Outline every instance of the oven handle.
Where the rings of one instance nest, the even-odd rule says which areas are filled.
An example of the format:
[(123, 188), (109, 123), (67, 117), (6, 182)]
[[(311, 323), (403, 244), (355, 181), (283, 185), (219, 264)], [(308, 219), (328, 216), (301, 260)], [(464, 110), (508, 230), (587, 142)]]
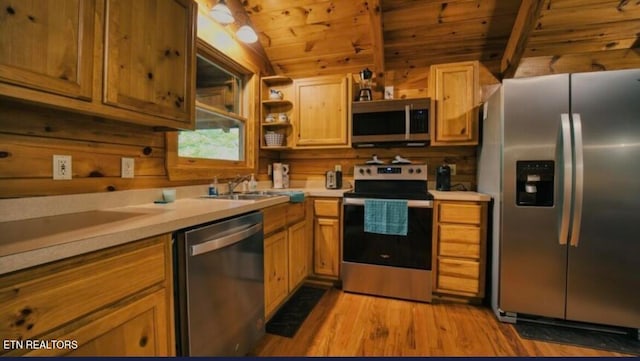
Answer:
[[(433, 200), (408, 200), (408, 208), (433, 208)], [(364, 206), (365, 198), (343, 198), (343, 205), (349, 205)]]

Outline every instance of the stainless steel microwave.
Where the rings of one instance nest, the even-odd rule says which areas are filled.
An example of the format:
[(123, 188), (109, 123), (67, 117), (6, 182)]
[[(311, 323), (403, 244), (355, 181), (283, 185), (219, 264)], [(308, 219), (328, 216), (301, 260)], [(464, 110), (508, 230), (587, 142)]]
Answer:
[(387, 147), (426, 146), (429, 142), (429, 118), (430, 98), (417, 98), (413, 99), (386, 100), (353, 102), (351, 118), (352, 144), (353, 148), (378, 147)]

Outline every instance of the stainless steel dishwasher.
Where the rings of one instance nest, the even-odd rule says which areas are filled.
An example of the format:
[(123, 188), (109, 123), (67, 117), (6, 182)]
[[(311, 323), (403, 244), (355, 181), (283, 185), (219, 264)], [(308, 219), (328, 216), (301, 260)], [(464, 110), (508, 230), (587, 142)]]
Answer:
[(176, 326), (177, 354), (181, 356), (243, 356), (253, 348), (265, 332), (264, 317), (263, 225), (261, 212), (254, 212), (204, 225), (195, 227), (177, 232), (174, 245), (175, 292), (176, 300)]

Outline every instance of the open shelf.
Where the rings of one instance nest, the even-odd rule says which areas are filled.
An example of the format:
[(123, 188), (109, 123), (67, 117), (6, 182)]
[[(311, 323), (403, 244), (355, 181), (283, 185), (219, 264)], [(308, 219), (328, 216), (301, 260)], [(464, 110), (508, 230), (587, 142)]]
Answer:
[[(292, 117), (294, 110), (294, 80), (288, 77), (276, 75), (261, 78), (261, 103), (260, 126), (260, 149), (281, 150), (292, 149), (293, 131)], [(283, 145), (279, 146), (268, 146), (265, 141), (265, 135), (269, 131), (284, 134), (285, 138)], [(283, 93), (283, 99), (270, 99), (269, 95), (272, 90), (277, 90)], [(278, 121), (278, 115), (282, 113), (286, 114), (288, 119), (286, 122)], [(272, 122), (266, 122), (265, 120), (268, 114), (273, 114), (276, 119)]]

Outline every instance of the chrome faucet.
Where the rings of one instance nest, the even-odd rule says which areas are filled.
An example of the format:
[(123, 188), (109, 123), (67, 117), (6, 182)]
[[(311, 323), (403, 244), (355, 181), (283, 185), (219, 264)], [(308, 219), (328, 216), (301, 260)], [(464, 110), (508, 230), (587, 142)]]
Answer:
[(246, 181), (250, 180), (251, 176), (251, 174), (242, 176), (238, 175), (237, 177), (232, 180), (228, 182), (228, 194), (232, 194), (235, 188), (241, 183), (246, 180)]

